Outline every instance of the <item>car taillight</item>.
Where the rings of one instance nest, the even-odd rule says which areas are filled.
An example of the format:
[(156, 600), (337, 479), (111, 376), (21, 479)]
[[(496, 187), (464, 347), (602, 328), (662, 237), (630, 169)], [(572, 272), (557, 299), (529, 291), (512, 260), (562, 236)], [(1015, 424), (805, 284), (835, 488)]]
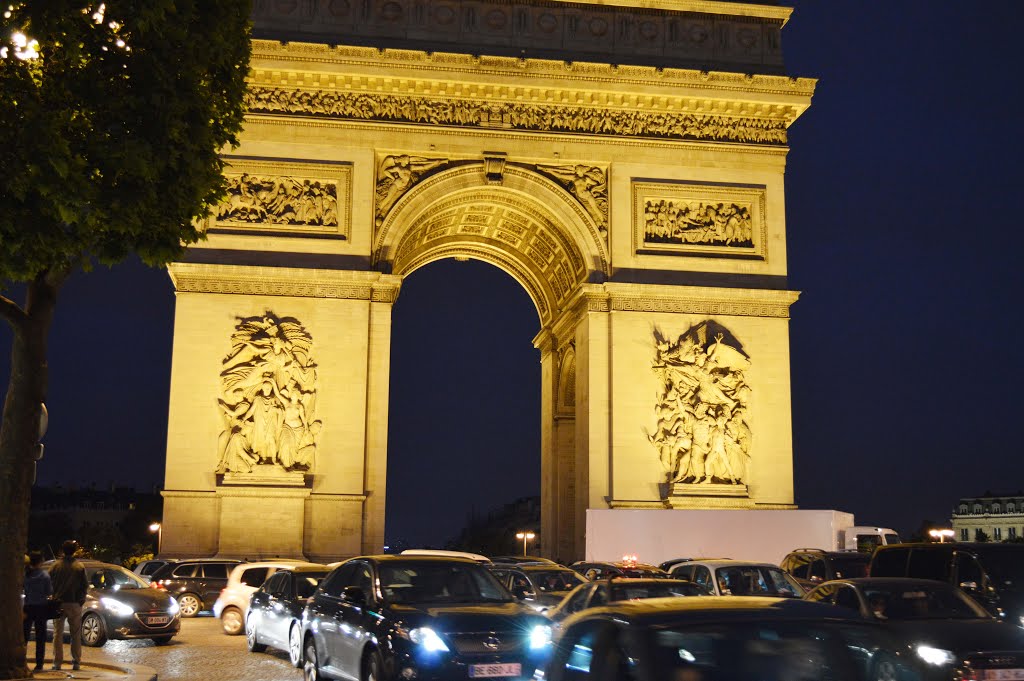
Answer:
[(151, 583), (151, 587), (157, 589), (162, 590), (166, 590), (166, 588), (162, 581), (156, 581)]

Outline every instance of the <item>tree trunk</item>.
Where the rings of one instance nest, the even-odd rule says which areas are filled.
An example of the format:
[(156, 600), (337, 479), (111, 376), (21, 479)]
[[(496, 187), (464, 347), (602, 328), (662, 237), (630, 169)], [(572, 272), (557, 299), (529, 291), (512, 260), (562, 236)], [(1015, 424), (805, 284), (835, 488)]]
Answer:
[(26, 678), (28, 674), (22, 624), (22, 595), (30, 500), (34, 471), (34, 455), (38, 440), (41, 406), (45, 399), (47, 380), (46, 345), (54, 311), (59, 283), (45, 273), (36, 277), (28, 286), (24, 313), (17, 314), (7, 307), (2, 313), (14, 331), (12, 351), (10, 378), (0, 426), (0, 516), (4, 519), (6, 527), (0, 534), (0, 679)]

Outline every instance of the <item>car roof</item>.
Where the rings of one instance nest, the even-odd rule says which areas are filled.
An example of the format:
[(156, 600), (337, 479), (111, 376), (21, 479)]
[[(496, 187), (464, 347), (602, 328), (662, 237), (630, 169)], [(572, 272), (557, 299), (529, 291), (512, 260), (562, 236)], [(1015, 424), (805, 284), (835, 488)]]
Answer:
[[(85, 568), (117, 568), (129, 571), (129, 569), (117, 564), (109, 563), (92, 559), (85, 559), (80, 558), (75, 559), (82, 564)], [(49, 560), (40, 564), (40, 567), (47, 566), (51, 566), (57, 562), (57, 560)]]
[(292, 566), (280, 570), (277, 572), (291, 572), (297, 574), (312, 572), (321, 572), (326, 573), (331, 571), (333, 569), (325, 564), (316, 564), (310, 563), (307, 564)]
[(487, 567), (493, 570), (519, 570), (525, 572), (542, 572), (562, 571), (576, 573), (572, 568), (553, 563), (521, 563), (517, 564), (505, 563), (488, 565)]
[(404, 552), (400, 554), (382, 554), (358, 556), (348, 560), (368, 559), (382, 563), (397, 562), (435, 562), (439, 563), (452, 562), (463, 564), (473, 564), (482, 565), (481, 561), (455, 555), (439, 554), (430, 554), (408, 553)]
[(251, 568), (259, 568), (263, 567), (284, 569), (303, 566), (327, 567), (324, 565), (306, 561), (288, 560), (270, 560), (268, 561), (258, 561), (242, 563), (234, 567), (231, 574), (240, 573)]
[(681, 565), (703, 565), (711, 567), (740, 567), (744, 566), (759, 567), (767, 567), (780, 569), (778, 565), (772, 563), (756, 561), (748, 561), (736, 559), (710, 559), (706, 560), (696, 560), (678, 564), (672, 567), (677, 567)]
[(733, 596), (727, 598), (716, 596), (695, 596), (686, 598), (670, 597), (623, 601), (582, 611), (577, 615), (612, 616), (638, 624), (662, 626), (701, 621), (747, 621), (788, 619), (831, 620), (853, 622), (863, 622), (859, 613), (829, 604), (788, 598)]
[(435, 556), (457, 558), (464, 558), (483, 563), (489, 563), (492, 561), (485, 555), (468, 552), (433, 549), (406, 549), (397, 555), (412, 556)]
[(598, 580), (593, 580), (599, 583), (604, 583), (627, 586), (632, 585), (661, 585), (684, 584), (696, 584), (689, 580), (677, 578), (647, 577), (624, 577), (612, 576)]

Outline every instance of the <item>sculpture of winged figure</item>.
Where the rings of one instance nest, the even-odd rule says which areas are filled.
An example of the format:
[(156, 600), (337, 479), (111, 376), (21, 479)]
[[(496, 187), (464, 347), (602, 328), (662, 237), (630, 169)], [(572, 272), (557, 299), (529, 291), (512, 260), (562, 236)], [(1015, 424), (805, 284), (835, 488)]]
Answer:
[(379, 167), (376, 190), (376, 217), (378, 226), (383, 223), (383, 219), (402, 195), (426, 173), (448, 163), (448, 159), (432, 159), (419, 156), (405, 155), (389, 155), (384, 158)]

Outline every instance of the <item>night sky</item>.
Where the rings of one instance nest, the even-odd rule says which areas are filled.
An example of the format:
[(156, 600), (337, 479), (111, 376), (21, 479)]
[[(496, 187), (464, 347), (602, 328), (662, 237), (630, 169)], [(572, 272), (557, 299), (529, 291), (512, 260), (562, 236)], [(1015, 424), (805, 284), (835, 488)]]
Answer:
[[(792, 391), (796, 501), (802, 507), (851, 511), (862, 524), (883, 524), (910, 534), (925, 519), (946, 522), (958, 497), (1024, 489), (1024, 458), (1017, 430), (1021, 421), (1020, 314), (1022, 234), (1018, 202), (1022, 180), (1020, 39), (1024, 5), (1017, 0), (979, 3), (894, 2), (865, 3), (800, 1), (782, 36), (788, 74), (821, 79), (811, 107), (791, 129), (786, 184), (790, 287), (803, 293), (791, 310)], [(539, 354), (530, 344), (539, 327), (536, 312), (525, 291), (505, 273), (482, 263), (444, 261), (408, 276), (394, 309), (387, 540), (439, 545), (457, 534), (469, 516), (539, 492)], [(159, 486), (163, 483), (174, 299), (167, 273), (133, 263), (72, 277), (61, 296), (51, 339), (50, 427), (38, 479), (43, 484)], [(11, 330), (0, 324), (0, 377), (6, 385)]]

